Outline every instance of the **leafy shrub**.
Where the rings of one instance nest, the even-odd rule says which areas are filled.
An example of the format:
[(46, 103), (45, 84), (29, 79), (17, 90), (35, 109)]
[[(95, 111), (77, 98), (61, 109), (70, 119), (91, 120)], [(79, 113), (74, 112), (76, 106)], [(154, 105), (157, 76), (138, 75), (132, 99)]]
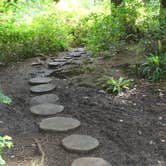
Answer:
[(146, 62), (140, 66), (139, 70), (140, 74), (141, 74), (146, 78), (154, 81), (158, 81), (158, 80), (166, 78), (166, 54), (160, 56), (151, 54), (150, 56), (146, 58)]
[(109, 93), (110, 92), (117, 94), (121, 93), (122, 91), (128, 88), (131, 84), (132, 80), (126, 79), (125, 79), (121, 77), (118, 79), (116, 79), (112, 77), (108, 79), (106, 83), (106, 89)]
[[(121, 45), (121, 41), (119, 39), (123, 37), (125, 33), (124, 34), (124, 29), (118, 17), (114, 17), (108, 10), (109, 9), (102, 9), (108, 11), (106, 12), (97, 12), (91, 13), (87, 16), (80, 20), (79, 25), (78, 23), (77, 29), (75, 35), (78, 40), (76, 41), (79, 43), (82, 43), (90, 50), (95, 54), (101, 51), (110, 49), (117, 50), (120, 45)], [(112, 6), (112, 10), (114, 10), (114, 6)]]
[(121, 49), (125, 42), (127, 42), (133, 39), (137, 41), (145, 35), (143, 34), (150, 32), (152, 33), (159, 30), (159, 21), (158, 17), (160, 8), (159, 1), (154, 2), (156, 3), (148, 2), (146, 3), (142, 1), (136, 0), (124, 0), (120, 6), (116, 7), (109, 1), (111, 0), (105, 0), (98, 8), (91, 13), (81, 19), (74, 34), (76, 39), (76, 43), (82, 44), (84, 45), (95, 54), (101, 51), (106, 50), (111, 50), (116, 53)]
[(0, 28), (0, 60), (4, 60), (9, 61), (14, 60), (18, 60), (35, 56), (38, 56), (42, 54), (48, 54), (63, 50), (67, 48), (72, 38), (71, 34), (71, 29), (67, 23), (67, 18), (64, 17), (62, 12), (61, 14), (52, 3), (42, 3), (38, 1), (34, 2), (29, 1), (25, 3), (18, 3), (16, 9), (9, 12), (5, 12), (1, 14), (0, 19), (1, 23)]

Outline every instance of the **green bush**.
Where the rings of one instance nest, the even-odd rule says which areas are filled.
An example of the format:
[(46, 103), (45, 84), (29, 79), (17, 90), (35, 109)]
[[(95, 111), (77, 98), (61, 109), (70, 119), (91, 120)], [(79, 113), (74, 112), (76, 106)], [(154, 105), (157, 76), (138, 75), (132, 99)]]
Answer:
[(67, 25), (67, 21), (63, 14), (55, 10), (56, 8), (51, 6), (51, 4), (44, 4), (36, 2), (30, 2), (26, 4), (23, 3), (17, 4), (17, 8), (13, 11), (8, 12), (1, 14), (0, 18), (1, 22), (0, 29), (0, 60), (10, 61), (13, 60), (20, 60), (26, 58), (37, 56), (41, 54), (48, 54), (63, 50), (67, 48), (72, 38), (71, 33), (71, 28)]
[(122, 47), (124, 43), (134, 39), (137, 41), (143, 38), (145, 34), (149, 32), (153, 34), (154, 31), (159, 31), (160, 24), (158, 19), (160, 6), (158, 0), (154, 3), (150, 2), (146, 3), (138, 0), (124, 0), (120, 6), (116, 7), (108, 1), (104, 1), (97, 10), (81, 19), (79, 23), (75, 32), (76, 42), (84, 45), (95, 54), (101, 51), (106, 50), (112, 50), (116, 52)]
[(161, 56), (151, 54), (150, 56), (146, 58), (146, 62), (140, 66), (139, 70), (140, 74), (141, 74), (146, 78), (151, 80), (156, 81), (163, 79), (165, 79), (166, 77), (166, 54), (160, 55)]
[[(95, 54), (101, 51), (106, 50), (112, 49), (116, 50), (122, 42), (121, 43), (120, 38), (123, 38), (124, 34), (125, 36), (124, 28), (121, 23), (118, 17), (114, 17), (110, 12), (110, 8), (108, 9), (103, 9), (105, 8), (102, 9), (107, 11), (105, 12), (99, 12), (97, 11), (93, 13), (91, 13), (87, 16), (80, 20), (79, 25), (78, 23), (77, 29), (75, 35), (78, 40), (79, 40), (78, 43), (82, 43), (84, 45)], [(112, 10), (115, 10), (115, 8), (112, 4)]]

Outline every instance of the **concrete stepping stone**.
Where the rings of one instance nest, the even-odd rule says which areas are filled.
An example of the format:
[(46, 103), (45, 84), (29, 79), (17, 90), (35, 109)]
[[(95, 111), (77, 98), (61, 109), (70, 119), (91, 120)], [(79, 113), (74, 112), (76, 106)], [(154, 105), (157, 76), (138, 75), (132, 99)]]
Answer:
[(33, 78), (29, 80), (29, 84), (33, 85), (42, 84), (47, 84), (51, 82), (52, 80), (52, 78), (48, 77), (35, 77), (37, 78)]
[(62, 144), (64, 148), (70, 151), (77, 152), (81, 152), (83, 153), (88, 152), (95, 149), (99, 146), (99, 141), (96, 139), (90, 136), (86, 135), (72, 135), (70, 136), (69, 136), (65, 138), (62, 140)]
[(46, 116), (49, 115), (54, 115), (63, 111), (64, 110), (64, 106), (55, 104), (47, 103), (43, 103), (45, 104), (41, 104), (31, 107), (30, 110), (33, 114)]
[(82, 157), (84, 158), (79, 158), (73, 161), (74, 162), (70, 165), (73, 166), (111, 166), (111, 164), (106, 161), (105, 160), (101, 158), (91, 157)]
[(42, 120), (40, 124), (39, 123), (39, 128), (46, 131), (62, 132), (65, 132), (76, 129), (77, 128), (80, 126), (80, 122), (76, 119), (64, 117), (52, 117), (54, 118), (50, 118)]
[(49, 62), (48, 65), (50, 68), (56, 68), (65, 64), (65, 62)]
[(44, 84), (40, 85), (37, 85), (30, 88), (30, 91), (33, 93), (38, 93), (39, 94), (49, 92), (55, 89), (57, 87), (55, 85), (51, 84)]
[(30, 102), (30, 105), (36, 105), (46, 103), (50, 103), (55, 104), (59, 101), (59, 97), (55, 94), (46, 94), (42, 95), (33, 97), (32, 98)]

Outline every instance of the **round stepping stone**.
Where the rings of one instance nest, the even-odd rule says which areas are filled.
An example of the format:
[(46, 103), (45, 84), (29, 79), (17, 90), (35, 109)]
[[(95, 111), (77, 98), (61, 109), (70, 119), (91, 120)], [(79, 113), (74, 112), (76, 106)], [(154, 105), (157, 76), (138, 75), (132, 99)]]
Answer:
[(63, 111), (64, 110), (64, 106), (60, 105), (53, 104), (49, 103), (45, 103), (43, 104), (37, 105), (30, 108), (30, 110), (33, 114), (40, 115), (54, 115)]
[(42, 120), (40, 124), (39, 125), (40, 129), (48, 131), (61, 132), (65, 132), (78, 128), (80, 126), (80, 122), (78, 120), (70, 118), (64, 117), (52, 117), (54, 118), (50, 118)]
[(37, 94), (49, 92), (55, 89), (56, 86), (52, 84), (44, 84), (40, 85), (37, 85), (30, 88), (30, 91), (33, 93), (39, 93)]
[(62, 142), (63, 147), (68, 150), (75, 152), (88, 152), (95, 149), (99, 146), (99, 141), (96, 139), (90, 136), (84, 135), (73, 135), (69, 136), (63, 139)]
[(52, 78), (48, 77), (35, 77), (37, 78), (33, 78), (29, 80), (29, 83), (33, 85), (38, 84), (47, 84), (51, 82), (52, 80)]
[(81, 158), (74, 160), (71, 166), (111, 166), (111, 164), (106, 161), (105, 160), (101, 158), (91, 157), (85, 157)]
[(59, 97), (55, 94), (43, 94), (45, 95), (36, 96), (32, 98), (30, 104), (32, 105), (36, 105), (45, 103), (49, 103), (56, 104), (59, 99)]

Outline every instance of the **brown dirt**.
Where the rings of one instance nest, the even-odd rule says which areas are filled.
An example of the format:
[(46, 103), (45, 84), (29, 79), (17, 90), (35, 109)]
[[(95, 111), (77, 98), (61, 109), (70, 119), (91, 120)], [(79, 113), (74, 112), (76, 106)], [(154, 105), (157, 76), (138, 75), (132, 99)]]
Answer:
[[(166, 91), (161, 89), (160, 84), (155, 84), (149, 83), (143, 80), (136, 81), (136, 87), (128, 91), (121, 96), (114, 96), (110, 94), (101, 94), (98, 89), (87, 88), (79, 86), (81, 78), (87, 78), (87, 80), (95, 78), (95, 73), (86, 74), (70, 78), (62, 79), (55, 78), (54, 81), (57, 86), (56, 90), (52, 92), (59, 95), (61, 104), (65, 105), (65, 111), (58, 115), (62, 115), (77, 118), (82, 123), (80, 128), (67, 134), (62, 134), (46, 133), (39, 131), (37, 124), (40, 120), (40, 117), (34, 116), (29, 112), (29, 103), (30, 99), (33, 95), (29, 92), (28, 80), (32, 77), (32, 73), (36, 73), (44, 67), (35, 68), (30, 65), (35, 59), (31, 59), (24, 62), (9, 66), (5, 68), (1, 68), (0, 75), (0, 82), (1, 88), (5, 94), (9, 96), (13, 99), (13, 103), (10, 105), (0, 105), (0, 119), (3, 123), (0, 124), (0, 131), (1, 135), (7, 134), (13, 137), (14, 144), (14, 148), (6, 151), (4, 155), (9, 166), (30, 166), (30, 162), (34, 157), (39, 155), (38, 149), (35, 143), (34, 138), (38, 139), (46, 155), (45, 166), (70, 166), (72, 161), (78, 157), (92, 156), (101, 157), (112, 163), (113, 166), (162, 166), (166, 165), (166, 148), (165, 144), (166, 136), (166, 126), (165, 122), (166, 116)], [(61, 141), (63, 138), (72, 133), (79, 134), (89, 134), (100, 141), (100, 147), (96, 150), (88, 154), (75, 154), (65, 151), (61, 145)], [(99, 64), (103, 67), (111, 68), (111, 66), (100, 63)], [(120, 71), (124, 74), (124, 70)]]

